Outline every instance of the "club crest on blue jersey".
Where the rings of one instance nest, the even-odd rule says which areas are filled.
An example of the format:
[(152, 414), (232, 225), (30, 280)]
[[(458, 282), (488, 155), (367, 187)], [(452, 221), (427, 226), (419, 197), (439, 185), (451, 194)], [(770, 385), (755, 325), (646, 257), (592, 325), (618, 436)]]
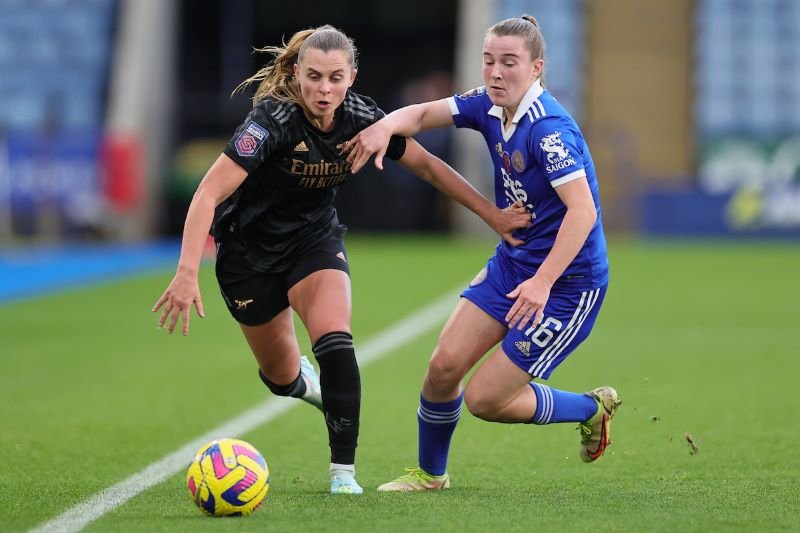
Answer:
[(234, 143), (239, 156), (248, 157), (254, 156), (269, 135), (268, 131), (254, 121), (250, 121), (245, 128), (240, 134)]
[(522, 173), (525, 168), (525, 161), (523, 156), (521, 152), (517, 149), (513, 151), (511, 158), (511, 162), (513, 167), (517, 172)]
[(576, 165), (576, 161), (570, 154), (569, 150), (564, 144), (561, 138), (562, 133), (559, 130), (543, 137), (540, 142), (540, 148), (547, 153), (547, 160), (549, 164), (546, 166), (546, 170), (549, 174), (570, 166)]

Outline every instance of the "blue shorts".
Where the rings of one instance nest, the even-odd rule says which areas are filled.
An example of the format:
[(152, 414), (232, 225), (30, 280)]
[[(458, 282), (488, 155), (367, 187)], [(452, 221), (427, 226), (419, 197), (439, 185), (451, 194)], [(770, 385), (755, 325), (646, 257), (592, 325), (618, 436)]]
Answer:
[[(576, 290), (553, 289), (546, 304), (541, 324), (535, 328), (531, 327), (521, 330), (515, 328), (508, 331), (501, 345), (504, 352), (516, 365), (534, 377), (547, 379), (556, 367), (587, 338), (593, 327), (606, 292), (607, 284), (593, 289)], [(488, 262), (485, 268), (476, 276), (462, 295), (500, 323), (507, 325), (505, 318), (514, 301), (505, 296), (531, 276), (518, 270), (495, 255)]]

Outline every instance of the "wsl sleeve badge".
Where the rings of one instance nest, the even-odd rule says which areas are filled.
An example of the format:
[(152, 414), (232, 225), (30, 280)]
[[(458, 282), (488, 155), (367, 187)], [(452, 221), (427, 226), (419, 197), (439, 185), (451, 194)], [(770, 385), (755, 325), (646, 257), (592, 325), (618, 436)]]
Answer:
[(242, 157), (251, 157), (255, 155), (269, 135), (268, 131), (254, 121), (250, 121), (244, 129), (239, 135), (234, 144), (238, 155)]

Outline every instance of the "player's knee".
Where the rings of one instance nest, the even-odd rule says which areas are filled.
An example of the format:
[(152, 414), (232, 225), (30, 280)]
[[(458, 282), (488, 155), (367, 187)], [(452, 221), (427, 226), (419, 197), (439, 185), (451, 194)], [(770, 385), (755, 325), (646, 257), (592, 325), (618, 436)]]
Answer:
[(463, 377), (463, 373), (454, 354), (449, 353), (437, 346), (433, 356), (429, 362), (426, 379), (431, 386), (436, 390), (449, 390), (458, 385)]
[(467, 387), (464, 394), (464, 401), (470, 413), (474, 416), (481, 419), (489, 421), (496, 420), (499, 410), (493, 401), (485, 394), (476, 387)]

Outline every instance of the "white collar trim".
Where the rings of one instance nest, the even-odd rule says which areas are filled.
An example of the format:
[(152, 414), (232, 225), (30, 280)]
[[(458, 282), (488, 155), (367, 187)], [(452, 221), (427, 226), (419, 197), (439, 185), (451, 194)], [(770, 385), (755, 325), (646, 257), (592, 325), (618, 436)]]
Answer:
[[(539, 79), (536, 79), (521, 100), (516, 112), (512, 120), (512, 124), (517, 124), (521, 118), (525, 115), (532, 105), (534, 101), (538, 99), (544, 91)], [(494, 105), (488, 110), (488, 115), (496, 117), (503, 121), (503, 116), (504, 108)]]

